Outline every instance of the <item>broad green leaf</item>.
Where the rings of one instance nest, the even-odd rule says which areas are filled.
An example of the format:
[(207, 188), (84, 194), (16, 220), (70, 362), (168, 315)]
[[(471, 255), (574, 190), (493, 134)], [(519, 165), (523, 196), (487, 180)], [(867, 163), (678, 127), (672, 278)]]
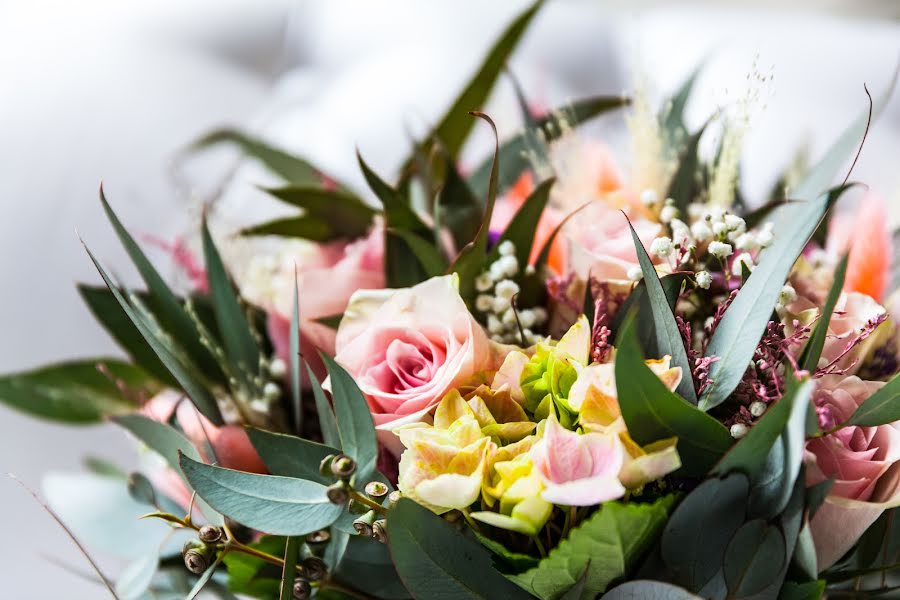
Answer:
[[(299, 186), (308, 186), (323, 185), (323, 176), (322, 172), (305, 160), (278, 149), (255, 137), (233, 129), (222, 129), (211, 132), (192, 144), (192, 148), (201, 149), (224, 143), (236, 144), (245, 154), (262, 162), (265, 166), (291, 184)], [(339, 189), (346, 190), (346, 186), (338, 183)]]
[(691, 590), (700, 590), (720, 572), (725, 551), (734, 534), (745, 521), (745, 508), (749, 487), (747, 478), (738, 472), (721, 479), (709, 479), (703, 482), (686, 497), (675, 510), (665, 527), (661, 542), (662, 558), (671, 571), (675, 582)]
[(779, 528), (768, 524), (762, 518), (746, 522), (736, 533), (727, 547), (724, 557), (724, 575), (730, 598), (751, 598), (768, 588), (785, 565), (787, 559), (784, 536)]
[(193, 600), (198, 597), (212, 577), (222, 560), (224, 555), (220, 554), (216, 559), (198, 579), (193, 587), (184, 600)]
[[(534, 151), (534, 143), (548, 143), (559, 138), (567, 130), (608, 111), (628, 105), (630, 101), (628, 98), (599, 96), (584, 99), (553, 109), (545, 117), (536, 120), (539, 131), (528, 129), (515, 135), (501, 144), (499, 151), (499, 172), (498, 187), (502, 192), (514, 184), (522, 173), (533, 167), (527, 154)], [(488, 185), (493, 161), (489, 157), (474, 170), (468, 180), (469, 185), (474, 191), (483, 189)]]
[(790, 219), (776, 236), (773, 245), (762, 252), (756, 267), (727, 310), (715, 330), (706, 351), (706, 355), (720, 358), (710, 366), (709, 376), (711, 383), (700, 399), (699, 406), (702, 410), (708, 410), (724, 402), (740, 382), (755, 352), (756, 348), (771, 317), (785, 281), (794, 263), (826, 212), (849, 186), (842, 185), (813, 200), (785, 205), (783, 209), (790, 212)]
[(318, 218), (329, 226), (335, 238), (347, 238), (354, 239), (366, 235), (372, 224), (377, 211), (353, 194), (334, 190), (327, 190), (317, 187), (289, 186), (285, 187), (265, 189), (269, 194), (304, 211), (304, 215)]
[[(47, 366), (33, 370), (0, 377), (0, 403), (37, 417), (72, 424), (84, 424), (97, 423), (110, 416), (132, 412), (139, 407), (138, 399), (143, 395), (149, 397), (159, 391), (159, 385), (138, 367), (113, 359), (90, 359)], [(127, 393), (118, 387), (117, 381), (122, 384)]]
[(306, 367), (308, 378), (311, 384), (324, 443), (329, 446), (334, 447), (341, 447), (341, 442), (334, 411), (331, 404), (325, 394), (315, 374), (307, 363)]
[(515, 573), (525, 571), (534, 567), (540, 562), (540, 559), (534, 556), (511, 551), (502, 544), (487, 537), (473, 530), (475, 537), (489, 550), (494, 554), (494, 564), (500, 567), (501, 572), (510, 572)]
[(590, 560), (585, 567), (581, 576), (573, 586), (567, 590), (560, 600), (580, 600), (586, 587), (588, 572), (589, 574)]
[(172, 376), (159, 359), (120, 306), (109, 290), (104, 286), (93, 286), (86, 284), (78, 284), (77, 287), (80, 295), (92, 314), (117, 343), (128, 355), (135, 364), (160, 381), (173, 386), (178, 385)]
[[(625, 321), (632, 313), (640, 315), (646, 314), (652, 311), (649, 298), (646, 293), (646, 283), (643, 278), (633, 288), (631, 292), (625, 299), (616, 313), (610, 328), (614, 336), (620, 330)], [(660, 279), (669, 307), (673, 309), (686, 279), (684, 274), (674, 273), (661, 277)], [(638, 339), (644, 348), (651, 348), (655, 343), (655, 333), (650, 319), (637, 319), (636, 323)]]
[(128, 564), (116, 580), (115, 590), (122, 600), (135, 600), (142, 597), (144, 593), (150, 586), (159, 566), (159, 554), (155, 550)]
[(825, 343), (831, 318), (840, 295), (843, 289), (849, 257), (849, 252), (840, 260), (835, 271), (833, 282), (828, 294), (820, 316), (801, 355), (800, 365), (801, 369), (812, 372), (816, 369)]
[[(385, 600), (398, 600), (411, 598), (410, 594), (403, 585), (392, 562), (388, 547), (370, 538), (366, 538), (356, 535), (337, 534), (343, 536), (345, 550), (339, 564), (333, 571), (335, 580), (356, 589), (360, 589), (377, 598)], [(333, 528), (331, 545), (335, 543), (336, 533)]]
[(280, 600), (294, 600), (293, 591), (293, 584), (296, 577), (296, 568), (300, 554), (300, 550), (302, 543), (300, 537), (289, 537), (286, 541), (283, 555), (284, 559), (284, 565), (281, 579)]
[(778, 600), (820, 600), (823, 596), (826, 584), (823, 579), (804, 583), (786, 582), (779, 594)]
[(389, 513), (389, 547), (394, 564), (400, 577), (408, 590), (417, 598), (433, 600), (496, 600), (501, 598), (511, 600), (524, 600), (531, 597), (493, 568), (490, 554), (477, 541), (464, 536), (451, 525), (427, 509), (408, 499), (402, 499)]
[(161, 331), (141, 312), (135, 309), (125, 298), (89, 249), (85, 246), (86, 251), (109, 289), (121, 307), (135, 326), (201, 413), (217, 426), (224, 423), (215, 398), (200, 379), (200, 375), (193, 366), (182, 359), (179, 352), (175, 350), (168, 335)]
[(645, 580), (636, 580), (619, 585), (603, 595), (604, 600), (701, 600), (701, 598), (677, 586), (664, 582)]
[(321, 218), (303, 215), (305, 216), (280, 218), (243, 229), (240, 235), (251, 236), (273, 236), (304, 239), (316, 242), (327, 242), (336, 238), (334, 230)]
[(692, 375), (693, 369), (688, 359), (684, 340), (680, 331), (667, 295), (654, 266), (641, 241), (629, 220), (628, 222), (645, 284), (645, 288), (651, 311), (639, 315), (635, 318), (650, 320), (655, 334), (655, 348), (659, 355), (651, 358), (659, 358), (666, 355), (671, 356), (672, 366), (681, 368), (682, 378), (676, 391), (691, 404), (698, 403)]
[[(108, 218), (122, 244), (146, 285), (149, 293), (147, 303), (161, 328), (179, 342), (189, 360), (197, 365), (209, 378), (224, 381), (219, 366), (207, 348), (200, 341), (201, 337), (197, 325), (182, 305), (181, 300), (168, 286), (133, 238), (120, 221), (108, 202), (101, 186), (100, 193), (101, 203)], [(171, 370), (171, 366), (159, 357), (163, 364)], [(177, 374), (171, 373), (178, 379)]]
[(390, 236), (395, 236), (401, 238), (419, 264), (425, 275), (428, 278), (439, 276), (445, 273), (447, 269), (448, 262), (434, 242), (429, 240), (424, 239), (418, 235), (403, 229), (387, 229), (386, 234)]
[(217, 322), (229, 360), (238, 367), (239, 375), (248, 382), (248, 388), (253, 389), (250, 380), (259, 370), (260, 350), (253, 332), (239, 301), (237, 293), (227, 272), (204, 219), (202, 226), (202, 238), (207, 275), (209, 282), (210, 293)]
[(319, 471), (319, 464), (327, 455), (337, 455), (340, 451), (331, 447), (290, 435), (275, 433), (253, 428), (247, 428), (249, 439), (270, 472), (274, 475), (310, 480), (327, 485), (333, 482), (334, 478), (323, 476)]
[(556, 599), (577, 583), (586, 568), (587, 572), (584, 589), (580, 597), (584, 600), (590, 599), (605, 591), (610, 583), (628, 574), (642, 556), (657, 543), (675, 500), (675, 496), (666, 496), (651, 504), (627, 503), (616, 501), (604, 503), (597, 512), (578, 526), (534, 568), (521, 574), (508, 577), (543, 600)]
[(842, 426), (875, 426), (894, 422), (900, 419), (900, 375), (896, 375), (862, 403), (851, 416)]
[(346, 370), (331, 358), (323, 353), (322, 357), (329, 371), (333, 403), (343, 452), (357, 461), (359, 477), (364, 478), (371, 475), (375, 470), (378, 452), (375, 430), (369, 406), (356, 383)]
[(696, 476), (704, 474), (730, 447), (733, 440), (723, 425), (668, 389), (646, 365), (635, 335), (634, 320), (628, 320), (618, 334), (615, 374), (620, 407), (631, 437), (640, 444), (644, 445), (671, 437), (678, 437), (677, 447), (682, 463), (682, 473)]
[(325, 486), (314, 482), (277, 476), (252, 474), (206, 465), (181, 455), (181, 468), (196, 493), (218, 511), (244, 525), (262, 532), (277, 535), (296, 536), (305, 535), (331, 525), (342, 513), (343, 507), (331, 503), (327, 498)]
[[(170, 467), (179, 473), (179, 455), (183, 454), (198, 462), (202, 460), (199, 453), (192, 443), (183, 435), (172, 427), (141, 415), (133, 414), (116, 417), (112, 419), (118, 425), (126, 429), (153, 451), (163, 457)], [(201, 501), (200, 505), (205, 517), (215, 524), (222, 524), (222, 517)], [(190, 482), (185, 480), (189, 487)]]
[(678, 167), (673, 176), (665, 196), (674, 200), (676, 206), (682, 215), (687, 214), (687, 206), (695, 200), (700, 192), (700, 182), (698, 178), (702, 165), (698, 152), (699, 144), (709, 122), (707, 122), (695, 133), (688, 137), (684, 149), (679, 158)]
[(522, 268), (529, 263), (536, 232), (542, 215), (549, 200), (551, 188), (555, 182), (555, 178), (550, 178), (539, 184), (523, 203), (501, 235), (496, 245), (488, 256), (488, 261), (493, 262), (500, 257), (499, 247), (502, 242), (509, 241), (515, 245), (515, 255), (519, 264)]

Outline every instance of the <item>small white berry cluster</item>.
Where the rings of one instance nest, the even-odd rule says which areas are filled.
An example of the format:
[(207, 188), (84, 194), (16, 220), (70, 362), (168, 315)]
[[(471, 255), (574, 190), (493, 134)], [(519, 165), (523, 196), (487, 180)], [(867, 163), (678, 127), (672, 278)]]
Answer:
[[(749, 431), (749, 426), (743, 423), (738, 422), (731, 425), (729, 431), (731, 436), (735, 439), (739, 439), (745, 436)], [(749, 407), (749, 411), (754, 418), (760, 418), (767, 410), (768, 406), (765, 402), (757, 400), (751, 403)]]
[[(659, 218), (662, 223), (670, 223), (679, 217), (679, 212), (672, 198), (666, 198), (663, 203), (659, 211)], [(659, 195), (654, 189), (645, 189), (640, 195), (641, 202), (648, 207), (652, 207), (658, 204), (659, 200)]]
[[(488, 333), (492, 340), (503, 343), (521, 343), (523, 335), (526, 343), (531, 346), (544, 338), (534, 333), (533, 329), (547, 322), (548, 312), (542, 307), (518, 310), (513, 305), (513, 298), (520, 292), (520, 287), (513, 279), (519, 272), (519, 265), (515, 255), (515, 245), (507, 239), (498, 246), (500, 257), (488, 267), (488, 271), (482, 273), (475, 279), (475, 285), (478, 292), (475, 302), (476, 311), (485, 314)], [(530, 265), (525, 272), (530, 273)]]

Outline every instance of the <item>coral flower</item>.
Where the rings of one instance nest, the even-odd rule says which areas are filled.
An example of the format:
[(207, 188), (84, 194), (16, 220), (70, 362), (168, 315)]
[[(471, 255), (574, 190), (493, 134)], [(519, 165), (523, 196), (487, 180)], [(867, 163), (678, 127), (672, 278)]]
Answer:
[(892, 240), (888, 226), (887, 209), (883, 198), (869, 192), (862, 200), (855, 214), (837, 214), (830, 220), (827, 249), (834, 254), (850, 251), (844, 287), (844, 291), (863, 293), (881, 302), (887, 289), (890, 278), (890, 263), (893, 256)]

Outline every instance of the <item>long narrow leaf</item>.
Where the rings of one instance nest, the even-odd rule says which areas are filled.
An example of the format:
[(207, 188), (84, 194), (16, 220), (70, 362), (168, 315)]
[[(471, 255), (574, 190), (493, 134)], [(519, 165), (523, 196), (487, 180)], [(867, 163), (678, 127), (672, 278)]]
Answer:
[(865, 400), (842, 426), (875, 426), (894, 422), (900, 419), (900, 375), (896, 375), (875, 393)]
[(334, 411), (324, 392), (320, 383), (315, 374), (307, 362), (306, 369), (315, 400), (317, 413), (319, 418), (320, 428), (322, 432), (324, 443), (329, 446), (337, 448), (341, 448), (341, 442)]
[(289, 337), (290, 357), (291, 393), (295, 432), (299, 435), (302, 431), (303, 425), (302, 385), (302, 361), (300, 339), (300, 318), (298, 274), (295, 269), (294, 280), (294, 294), (292, 312), (290, 338)]
[(803, 370), (810, 371), (815, 369), (821, 356), (827, 336), (830, 321), (843, 288), (848, 264), (849, 254), (845, 254), (839, 262), (835, 272), (833, 282), (828, 294), (820, 316), (801, 356), (800, 366)]
[(300, 553), (301, 541), (299, 537), (288, 537), (285, 544), (284, 558), (284, 562), (281, 580), (280, 600), (293, 600), (293, 585), (296, 575), (296, 568)]
[(550, 178), (538, 185), (521, 206), (499, 238), (496, 246), (487, 259), (492, 262), (499, 257), (499, 245), (505, 241), (511, 241), (515, 246), (515, 255), (520, 266), (524, 266), (528, 264), (539, 223), (549, 199), (551, 190), (556, 178)]
[(409, 231), (402, 229), (389, 229), (385, 232), (390, 236), (396, 236), (402, 239), (410, 249), (413, 255), (425, 273), (428, 278), (442, 275), (446, 270), (448, 265), (446, 259), (432, 241), (428, 241)]
[(198, 597), (205, 587), (209, 582), (222, 560), (225, 554), (220, 554), (195, 583), (191, 590), (186, 597), (185, 600), (193, 600)]
[(358, 471), (363, 478), (372, 474), (375, 470), (378, 450), (373, 419), (367, 402), (353, 379), (346, 370), (331, 358), (323, 353), (322, 357), (329, 371), (335, 413), (339, 430), (342, 451), (356, 460), (358, 465)]
[(354, 239), (365, 235), (371, 226), (377, 211), (352, 194), (344, 192), (312, 187), (288, 186), (288, 187), (265, 189), (268, 193), (282, 201), (302, 209), (305, 215), (317, 218), (328, 225), (334, 237)]

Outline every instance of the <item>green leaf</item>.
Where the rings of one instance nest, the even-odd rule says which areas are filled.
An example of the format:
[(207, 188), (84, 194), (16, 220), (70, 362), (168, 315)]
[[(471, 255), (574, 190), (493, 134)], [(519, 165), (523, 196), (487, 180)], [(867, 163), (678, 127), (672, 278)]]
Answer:
[(81, 297), (95, 318), (113, 338), (120, 347), (125, 351), (135, 364), (160, 381), (174, 387), (178, 384), (147, 343), (108, 289), (104, 286), (93, 286), (85, 284), (78, 284), (77, 288)]
[(900, 419), (900, 375), (895, 375), (891, 380), (864, 401), (841, 427), (852, 426), (875, 426), (894, 422)]
[[(383, 600), (397, 600), (411, 598), (410, 594), (403, 585), (392, 562), (388, 547), (370, 538), (353, 535), (345, 543), (345, 551), (339, 565), (334, 570), (334, 579), (356, 589), (362, 589), (370, 595)], [(332, 529), (332, 545), (336, 532)], [(347, 540), (346, 534), (339, 534), (345, 536), (343, 540)]]
[(756, 267), (727, 310), (712, 336), (705, 356), (716, 356), (720, 359), (711, 365), (709, 375), (711, 382), (698, 403), (702, 410), (709, 410), (725, 401), (741, 380), (771, 317), (785, 281), (794, 263), (825, 213), (849, 186), (842, 185), (811, 201), (791, 203), (782, 208), (790, 211), (790, 219), (776, 237), (772, 246), (763, 251)]
[[(616, 312), (611, 328), (613, 335), (617, 334), (626, 320), (632, 313), (640, 315), (646, 314), (652, 311), (649, 298), (646, 293), (646, 283), (643, 278), (634, 287)], [(669, 307), (673, 309), (686, 279), (686, 275), (679, 273), (674, 273), (664, 276), (660, 279)], [(635, 324), (637, 328), (637, 336), (644, 348), (652, 349), (655, 344), (655, 333), (650, 319), (637, 319)]]
[(821, 600), (827, 583), (823, 580), (814, 581), (805, 583), (787, 582), (785, 583), (778, 596), (778, 600)]
[[(0, 403), (37, 417), (72, 424), (87, 424), (100, 422), (108, 416), (132, 412), (138, 408), (138, 398), (142, 395), (151, 396), (160, 390), (158, 384), (139, 368), (114, 359), (90, 359), (79, 361), (67, 362), (0, 377)], [(127, 391), (127, 395), (115, 384), (119, 380)], [(98, 367), (106, 371), (109, 375), (102, 373)]]
[[(202, 238), (206, 269), (213, 306), (217, 323), (222, 336), (227, 356), (233, 364), (237, 365), (239, 374), (249, 383), (253, 374), (257, 373), (259, 367), (260, 353), (259, 347), (239, 301), (236, 291), (227, 272), (204, 219), (202, 226)], [(249, 384), (247, 388), (254, 389)]]
[(297, 537), (290, 537), (286, 540), (284, 552), (284, 563), (281, 581), (280, 600), (294, 600), (293, 591), (293, 585), (296, 575), (296, 568), (300, 553), (300, 548), (302, 544), (301, 539)]
[(675, 496), (666, 496), (651, 504), (625, 503), (616, 501), (604, 503), (597, 512), (578, 526), (534, 568), (509, 578), (544, 600), (557, 598), (578, 582), (586, 568), (587, 572), (584, 590), (580, 597), (586, 600), (604, 591), (611, 582), (628, 574), (639, 559), (656, 544), (675, 500)]
[(243, 229), (240, 233), (246, 236), (273, 236), (304, 239), (315, 242), (325, 242), (333, 240), (338, 237), (328, 223), (317, 217), (303, 215), (305, 216), (280, 218)]
[[(245, 154), (260, 161), (273, 172), (292, 184), (299, 186), (313, 186), (322, 184), (322, 172), (305, 160), (278, 149), (259, 139), (239, 131), (231, 129), (222, 129), (211, 132), (192, 144), (192, 149), (201, 149), (224, 143), (236, 144)], [(339, 189), (346, 190), (346, 186), (338, 183)]]
[(501, 235), (488, 257), (488, 262), (493, 262), (500, 257), (499, 246), (506, 241), (511, 241), (515, 246), (515, 255), (519, 265), (523, 268), (528, 265), (539, 221), (548, 202), (551, 189), (555, 182), (555, 178), (549, 178), (539, 184), (524, 202)]
[(727, 547), (724, 558), (724, 576), (730, 598), (750, 598), (766, 589), (778, 575), (787, 560), (784, 536), (778, 528), (767, 524), (762, 518), (746, 522), (736, 533)]
[(337, 455), (340, 451), (331, 447), (296, 437), (247, 427), (247, 433), (252, 444), (271, 473), (275, 475), (303, 479), (320, 483), (327, 485), (333, 482), (334, 478), (323, 476), (319, 471), (319, 465), (327, 455)]
[(628, 219), (624, 216), (628, 222), (638, 259), (642, 272), (651, 311), (635, 318), (648, 318), (652, 323), (652, 328), (655, 333), (655, 348), (660, 356), (671, 356), (673, 366), (681, 368), (683, 375), (676, 391), (691, 404), (698, 403), (692, 375), (693, 369), (688, 359), (684, 340), (676, 322), (674, 313), (656, 270), (639, 237)]
[(445, 177), (443, 185), (438, 195), (435, 210), (435, 228), (438, 229), (438, 223), (451, 231), (456, 248), (462, 248), (468, 243), (475, 238), (482, 221), (482, 204), (475, 195), (470, 187), (460, 174), (452, 158), (445, 155), (444, 160)]
[[(193, 363), (210, 378), (224, 381), (221, 370), (211, 353), (200, 341), (201, 337), (197, 325), (181, 304), (181, 299), (172, 291), (123, 225), (109, 204), (101, 186), (100, 193), (100, 201), (113, 228), (148, 289), (147, 303), (160, 327), (181, 345), (188, 360)], [(181, 380), (154, 347), (154, 351), (176, 379), (183, 385)], [(148, 339), (146, 333), (135, 323), (144, 338)], [(107, 287), (113, 287), (107, 280)]]
[(685, 130), (684, 113), (689, 99), (697, 79), (707, 61), (703, 60), (697, 64), (695, 68), (684, 81), (666, 107), (663, 115), (661, 115), (663, 128), (666, 134), (670, 144)]
[(668, 389), (646, 365), (635, 335), (634, 319), (628, 319), (619, 333), (616, 345), (615, 375), (621, 411), (630, 434), (637, 443), (644, 445), (674, 436), (678, 437), (677, 449), (682, 460), (682, 472), (691, 475), (702, 475), (728, 450), (733, 440), (723, 425)]
[(820, 316), (801, 355), (800, 364), (801, 369), (812, 372), (816, 369), (825, 343), (831, 318), (840, 295), (843, 289), (849, 257), (849, 253), (846, 253), (839, 262), (835, 271), (833, 282), (828, 294)]
[(291, 394), (294, 429), (296, 433), (301, 434), (303, 430), (304, 413), (303, 412), (301, 356), (300, 329), (299, 286), (297, 271), (295, 267), (294, 280), (293, 301), (289, 340), (290, 358), (289, 363), (291, 387)]
[(316, 410), (319, 418), (320, 428), (322, 432), (324, 443), (329, 446), (340, 448), (341, 444), (340, 436), (334, 411), (331, 404), (327, 398), (315, 374), (307, 363), (306, 367), (309, 381), (310, 381), (316, 405)]
[[(268, 599), (277, 598), (280, 594), (283, 569), (269, 563), (258, 557), (238, 552), (228, 552), (223, 560), (228, 572), (228, 586), (231, 591), (256, 598)], [(264, 535), (258, 540), (248, 545), (255, 550), (278, 556), (284, 553), (287, 540), (285, 537)]]
[(664, 582), (644, 580), (637, 580), (622, 584), (604, 594), (603, 600), (701, 600), (699, 596), (694, 595), (680, 587)]
[(698, 151), (700, 140), (704, 133), (709, 122), (708, 120), (697, 132), (688, 137), (684, 149), (679, 158), (678, 167), (673, 176), (665, 196), (674, 200), (677, 208), (682, 215), (687, 214), (687, 206), (695, 200), (701, 191), (701, 187), (698, 175), (702, 167)]
[(416, 598), (434, 600), (496, 600), (500, 598), (512, 600), (524, 600), (531, 597), (509, 581), (493, 568), (490, 554), (475, 540), (465, 537), (451, 525), (425, 508), (408, 499), (402, 499), (389, 513), (389, 545), (392, 558), (398, 573), (406, 587)]
[(331, 503), (327, 498), (325, 486), (314, 482), (277, 476), (251, 474), (207, 465), (182, 455), (180, 463), (182, 471), (197, 494), (218, 511), (246, 526), (259, 531), (276, 535), (297, 536), (305, 535), (331, 525), (342, 513), (343, 507)]
[(400, 237), (410, 250), (421, 267), (427, 278), (439, 276), (445, 273), (447, 269), (448, 262), (441, 252), (435, 245), (433, 241), (427, 240), (409, 231), (401, 229), (387, 229), (386, 233), (391, 236)]
[(356, 196), (346, 192), (323, 189), (319, 187), (288, 186), (288, 187), (265, 189), (269, 194), (304, 211), (304, 215), (314, 217), (327, 224), (332, 233), (332, 238), (346, 238), (355, 239), (366, 235), (372, 225), (377, 211)]
[(353, 379), (346, 370), (330, 357), (322, 353), (322, 357), (329, 372), (335, 413), (343, 452), (356, 460), (359, 477), (363, 479), (374, 472), (378, 453), (378, 449), (373, 419), (367, 402)]
[(584, 593), (587, 581), (587, 576), (589, 572), (590, 564), (590, 559), (585, 567), (581, 576), (573, 586), (567, 590), (560, 600), (580, 600), (580, 599)]
[[(611, 110), (628, 105), (631, 100), (621, 97), (600, 96), (583, 99), (553, 109), (545, 116), (537, 120), (538, 130), (528, 129), (515, 135), (501, 144), (499, 150), (499, 173), (498, 186), (500, 190), (505, 190), (514, 184), (523, 172), (529, 170), (532, 166), (528, 152), (533, 152), (535, 144), (548, 143), (559, 138), (566, 131), (584, 122)], [(474, 170), (468, 180), (470, 188), (479, 191), (488, 185), (493, 161), (489, 157)]]

